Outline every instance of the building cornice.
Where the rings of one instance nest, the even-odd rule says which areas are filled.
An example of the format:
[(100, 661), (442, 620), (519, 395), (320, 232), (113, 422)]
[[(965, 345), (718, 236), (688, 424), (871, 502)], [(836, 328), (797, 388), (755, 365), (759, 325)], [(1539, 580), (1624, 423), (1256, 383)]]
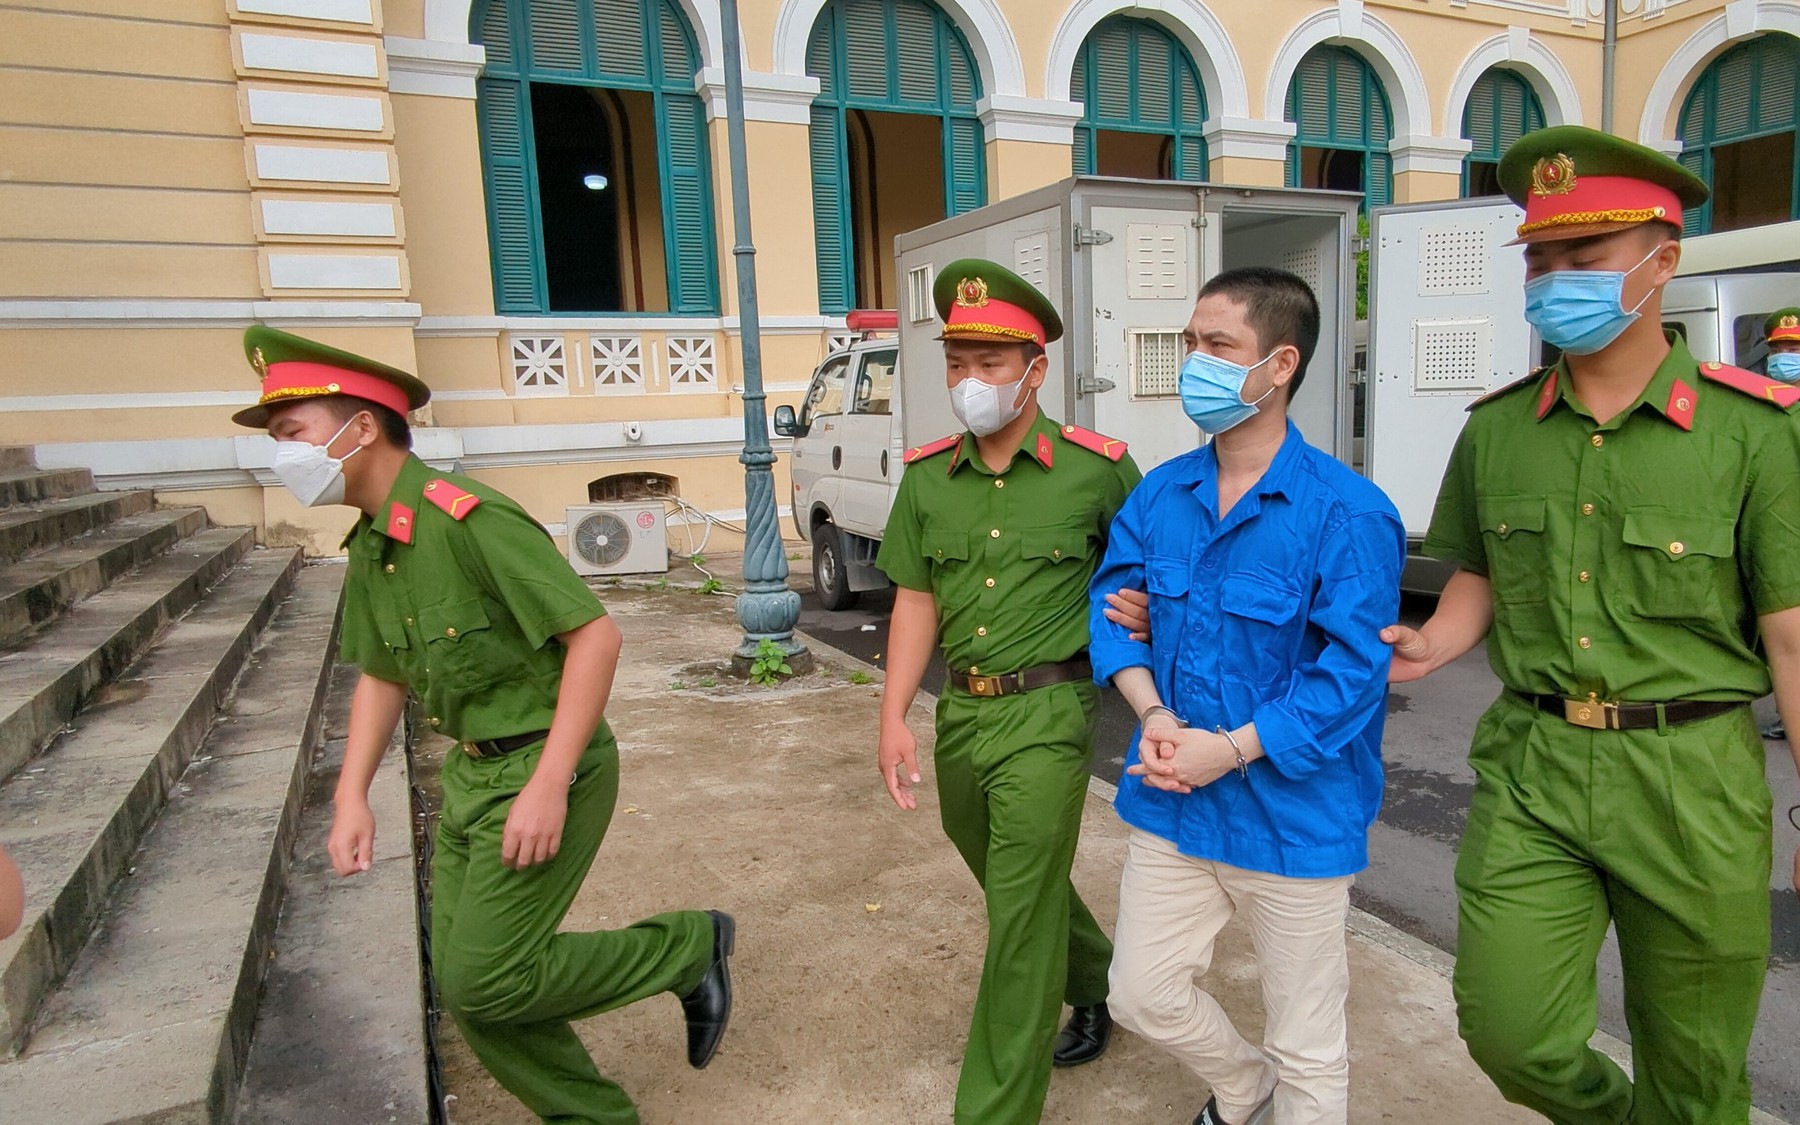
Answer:
[(389, 88), (393, 93), (468, 99), (476, 97), (476, 80), (485, 64), (485, 49), (480, 45), (408, 38), (399, 36), (385, 36), (384, 41), (388, 62)]
[(1074, 130), (1084, 114), (1084, 105), (1079, 102), (995, 94), (977, 101), (977, 110), (987, 141), (1019, 141), (1069, 146), (1074, 143)]
[(1203, 132), (1209, 159), (1230, 158), (1285, 161), (1289, 147), (1297, 133), (1297, 125), (1291, 121), (1224, 117), (1214, 117), (1203, 124)]
[[(821, 90), (819, 79), (809, 76), (793, 76), (766, 72), (744, 71), (743, 76), (744, 120), (788, 124), (810, 124), (811, 105)], [(696, 91), (703, 100), (709, 122), (726, 117), (726, 93), (723, 67), (706, 67), (696, 74)]]
[(222, 300), (16, 299), (0, 301), (0, 328), (239, 328), (262, 322), (287, 327), (412, 327), (420, 321), (421, 307), (411, 302), (328, 300)]

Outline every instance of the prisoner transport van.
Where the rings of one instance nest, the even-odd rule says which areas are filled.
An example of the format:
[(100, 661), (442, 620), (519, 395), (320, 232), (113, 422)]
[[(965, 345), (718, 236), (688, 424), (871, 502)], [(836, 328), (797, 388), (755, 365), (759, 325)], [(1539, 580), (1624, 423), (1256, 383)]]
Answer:
[[(1454, 567), (1418, 556), (1449, 454), (1473, 401), (1556, 359), (1524, 321), (1522, 247), (1508, 246), (1522, 220), (1520, 208), (1501, 198), (1375, 208), (1371, 211), (1367, 394), (1363, 470), (1396, 504), (1406, 529), (1410, 553), (1402, 585), (1412, 592), (1438, 593)], [(1800, 303), (1800, 221), (1683, 239), (1682, 265), (1662, 296), (1663, 324), (1682, 334), (1696, 359), (1718, 361), (1761, 372), (1767, 354), (1761, 327), (1771, 311)]]
[(964, 257), (982, 257), (1007, 266), (1042, 290), (1060, 310), (1067, 332), (1047, 348), (1050, 372), (1040, 392), (1041, 407), (1052, 417), (1122, 439), (1144, 472), (1205, 440), (1181, 409), (1177, 381), (1184, 354), (1181, 338), (1201, 283), (1226, 269), (1262, 264), (1291, 270), (1312, 285), (1322, 309), (1320, 345), (1290, 413), (1311, 442), (1346, 460), (1351, 460), (1353, 399), (1351, 369), (1356, 267), (1352, 243), (1361, 197), (1351, 193), (1076, 177), (899, 236), (895, 261), (903, 307), (889, 313), (852, 313), (846, 323), (861, 337), (819, 364), (799, 410), (779, 406), (774, 419), (775, 432), (791, 438), (792, 516), (796, 531), (813, 545), (814, 588), (827, 609), (849, 608), (860, 592), (888, 584), (873, 562), (903, 468), (904, 451), (961, 430), (948, 404), (939, 322), (930, 296), (939, 265)]

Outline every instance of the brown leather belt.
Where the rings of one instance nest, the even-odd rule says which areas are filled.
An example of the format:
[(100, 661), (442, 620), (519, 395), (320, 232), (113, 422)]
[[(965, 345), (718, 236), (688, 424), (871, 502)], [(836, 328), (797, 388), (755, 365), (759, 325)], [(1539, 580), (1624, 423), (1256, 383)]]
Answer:
[(1085, 654), (1065, 661), (1034, 666), (1015, 672), (999, 675), (980, 675), (967, 671), (951, 669), (949, 682), (956, 688), (972, 695), (987, 698), (1016, 694), (1055, 684), (1092, 679), (1091, 663)]
[(500, 757), (546, 739), (550, 733), (547, 729), (539, 731), (489, 740), (472, 740), (459, 743), (459, 747), (472, 758), (483, 759)]
[(1594, 730), (1624, 730), (1656, 728), (1663, 724), (1679, 725), (1719, 715), (1749, 704), (1735, 701), (1702, 701), (1682, 700), (1660, 703), (1603, 701), (1591, 696), (1584, 700), (1548, 695), (1525, 695), (1521, 696), (1542, 711), (1560, 716), (1572, 725)]

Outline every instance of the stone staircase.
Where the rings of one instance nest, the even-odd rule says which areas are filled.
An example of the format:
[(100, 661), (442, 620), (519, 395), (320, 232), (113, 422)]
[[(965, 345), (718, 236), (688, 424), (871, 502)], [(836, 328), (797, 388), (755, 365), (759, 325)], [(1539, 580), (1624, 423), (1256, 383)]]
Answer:
[[(21, 931), (0, 943), (0, 1119), (24, 1123), (225, 1122), (237, 1115), (264, 984), (278, 946), (294, 848), (328, 724), (341, 567), (303, 565), (298, 550), (256, 550), (250, 529), (212, 528), (199, 508), (155, 508), (148, 492), (99, 493), (85, 470), (36, 470), (29, 449), (0, 448), (0, 840), (21, 868), (28, 896)], [(405, 1052), (407, 1012), (420, 1025), (415, 933), (367, 934), (365, 940), (413, 948), (411, 1009), (401, 988), (384, 1009)], [(426, 1121), (422, 1094), (415, 1104), (375, 1104), (343, 1120)], [(352, 1005), (313, 1030), (327, 1044), (340, 1035), (332, 1020), (368, 1019)], [(390, 843), (411, 854), (405, 816), (386, 824)], [(315, 910), (304, 923), (327, 933), (344, 928)], [(325, 1120), (317, 1115), (264, 1114), (259, 1120)], [(414, 1055), (419, 1090), (425, 1081), (422, 1046)], [(397, 901), (411, 905), (410, 879)]]

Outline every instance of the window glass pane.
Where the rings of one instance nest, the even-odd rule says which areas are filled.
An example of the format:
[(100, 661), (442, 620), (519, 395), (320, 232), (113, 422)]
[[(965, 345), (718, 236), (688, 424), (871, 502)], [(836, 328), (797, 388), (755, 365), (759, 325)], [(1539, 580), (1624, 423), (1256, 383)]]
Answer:
[(892, 389), (897, 354), (894, 350), (867, 354), (864, 358), (858, 377), (853, 412), (860, 414), (886, 415), (891, 412)]
[(843, 413), (843, 392), (849, 357), (838, 357), (830, 362), (819, 371), (808, 391), (806, 400), (802, 407), (800, 421), (803, 427), (818, 417)]
[(1717, 232), (1785, 221), (1792, 219), (1795, 133), (1786, 132), (1718, 146), (1713, 149), (1714, 166), (1711, 231)]
[(1734, 318), (1734, 356), (1731, 362), (1740, 367), (1761, 371), (1768, 354), (1763, 327), (1773, 309)]

